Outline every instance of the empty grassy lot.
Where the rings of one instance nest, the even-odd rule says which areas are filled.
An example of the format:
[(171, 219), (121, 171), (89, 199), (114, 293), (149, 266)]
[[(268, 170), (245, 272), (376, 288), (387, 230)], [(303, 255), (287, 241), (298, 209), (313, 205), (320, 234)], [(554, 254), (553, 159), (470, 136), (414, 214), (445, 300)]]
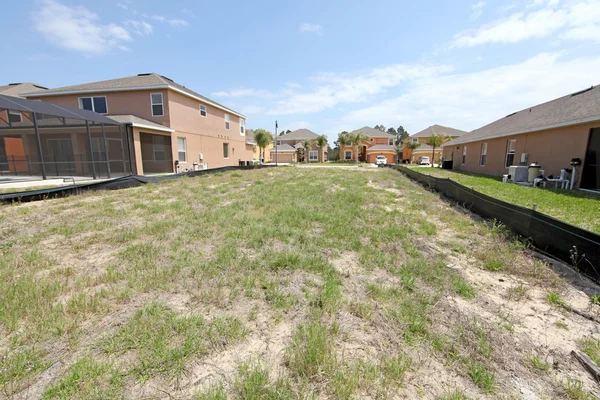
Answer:
[(444, 178), (449, 178), (463, 185), (473, 188), (477, 191), (504, 201), (528, 208), (532, 208), (535, 203), (538, 211), (590, 231), (600, 233), (600, 195), (581, 191), (572, 191), (552, 188), (546, 189), (526, 187), (513, 184), (505, 184), (494, 178), (429, 167), (410, 167), (422, 173)]
[(314, 169), (291, 167), (217, 174), (118, 191), (90, 193), (82, 196), (0, 207), (0, 397), (56, 399), (186, 398), (201, 399), (338, 399), (361, 398), (472, 399), (485, 398), (589, 399), (598, 386), (568, 353), (577, 347), (598, 358), (598, 325), (566, 310), (564, 304), (598, 315), (597, 307), (589, 298), (524, 251), (522, 243), (512, 239), (501, 225), (490, 226), (474, 219), (390, 169)]

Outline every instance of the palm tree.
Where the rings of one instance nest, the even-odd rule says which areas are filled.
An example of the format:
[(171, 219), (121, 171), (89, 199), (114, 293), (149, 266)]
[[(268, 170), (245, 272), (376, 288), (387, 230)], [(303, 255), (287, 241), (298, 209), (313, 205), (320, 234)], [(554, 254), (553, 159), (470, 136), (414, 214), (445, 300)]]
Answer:
[[(254, 139), (256, 143), (260, 150), (259, 152), (259, 156), (261, 163), (264, 158), (265, 152), (265, 148), (271, 143), (273, 139), (271, 133), (263, 129), (258, 129), (254, 131)], [(262, 151), (262, 157), (261, 153)]]
[[(327, 137), (324, 135), (320, 135), (316, 140), (316, 144), (317, 144), (320, 150), (321, 154), (323, 154), (322, 148), (323, 149), (327, 144)], [(321, 162), (324, 160), (320, 160)]]
[(344, 131), (339, 134), (338, 139), (339, 155), (339, 159), (342, 160), (346, 158), (343, 155), (343, 147), (345, 147), (348, 140), (349, 140), (348, 136), (348, 132)]
[(361, 132), (356, 132), (358, 133), (352, 134), (352, 133), (348, 135), (348, 139), (352, 144), (355, 151), (356, 157), (356, 162), (358, 165), (359, 159), (359, 148), (362, 142), (365, 142), (369, 140), (368, 136)]
[(412, 159), (413, 151), (419, 147), (420, 147), (421, 143), (417, 141), (418, 142), (409, 141), (406, 145), (406, 146), (410, 151), (410, 159), (411, 163), (413, 161)]
[(397, 144), (394, 148), (394, 149), (396, 153), (397, 159), (399, 164), (401, 163), (402, 157), (403, 148), (401, 144)]
[(444, 144), (448, 138), (448, 136), (444, 134), (438, 134), (434, 132), (430, 137), (429, 139), (429, 143), (432, 147), (433, 148), (432, 152), (431, 165), (433, 166), (435, 158), (435, 149), (438, 148)]
[(301, 143), (304, 149), (304, 153), (305, 163), (308, 163), (309, 157), (309, 153), (312, 148), (314, 144), (314, 142), (308, 139), (306, 139)]

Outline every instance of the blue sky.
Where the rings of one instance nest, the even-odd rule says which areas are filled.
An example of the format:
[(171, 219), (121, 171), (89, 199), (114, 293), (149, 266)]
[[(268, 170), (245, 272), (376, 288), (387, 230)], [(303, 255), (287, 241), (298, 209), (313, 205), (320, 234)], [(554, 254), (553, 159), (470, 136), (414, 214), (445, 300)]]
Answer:
[(404, 126), (411, 134), (436, 123), (470, 131), (512, 112), (600, 83), (600, 0), (418, 1), (293, 0), (283, 1), (182, 1), (126, 0), (106, 1), (62, 0), (11, 1), (3, 7), (4, 20), (0, 26), (5, 58), (0, 65), (0, 83), (32, 81), (51, 88), (155, 71), (248, 116), (247, 127), (273, 129), (275, 119), (283, 129), (307, 128), (334, 138), (340, 131), (357, 129), (365, 125)]

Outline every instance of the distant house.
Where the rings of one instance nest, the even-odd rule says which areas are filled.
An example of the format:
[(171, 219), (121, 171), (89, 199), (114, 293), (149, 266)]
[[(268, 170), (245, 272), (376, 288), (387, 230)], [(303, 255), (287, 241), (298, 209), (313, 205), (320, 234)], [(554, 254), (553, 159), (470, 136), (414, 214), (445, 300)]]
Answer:
[[(377, 156), (382, 155), (386, 157), (388, 163), (395, 163), (396, 159), (396, 154), (395, 150), (396, 136), (373, 128), (366, 126), (349, 133), (354, 134), (361, 132), (370, 139), (361, 143), (358, 148), (358, 160), (364, 162), (375, 163)], [(355, 149), (351, 141), (340, 145), (340, 160), (356, 160)]]
[(573, 158), (578, 158), (583, 163), (577, 169), (575, 187), (596, 190), (600, 189), (600, 86), (592, 87), (516, 112), (446, 143), (443, 148), (444, 159), (453, 160), (453, 169), (499, 177), (508, 173), (508, 168), (512, 165), (528, 165), (533, 162), (537, 162), (545, 172), (546, 176), (551, 175), (558, 177), (561, 169), (570, 168), (570, 163)]
[[(296, 162), (304, 162), (307, 155), (309, 162), (322, 162), (327, 161), (328, 152), (328, 148), (327, 144), (321, 148), (317, 145), (316, 141), (319, 135), (307, 129), (299, 129), (276, 138), (276, 147), (270, 148), (270, 158), (271, 162), (287, 163)], [(314, 143), (306, 155), (303, 143), (306, 139)]]
[[(434, 153), (433, 148), (429, 143), (429, 139), (433, 134), (444, 135), (448, 137), (448, 140), (454, 139), (463, 135), (467, 134), (467, 132), (453, 128), (442, 126), (436, 124), (410, 136), (403, 141), (402, 158), (404, 160), (409, 160), (409, 162), (416, 162), (420, 157), (425, 156), (429, 157), (431, 162), (434, 163), (438, 163), (442, 155), (442, 148), (437, 146)], [(421, 143), (419, 147), (412, 151), (405, 145), (410, 142), (416, 142)], [(431, 160), (433, 154), (435, 159)]]
[[(132, 143), (135, 172), (139, 174), (166, 173), (188, 170), (203, 166), (209, 168), (238, 165), (240, 160), (252, 160), (253, 146), (247, 142), (245, 116), (197, 93), (161, 75), (154, 73), (144, 73), (138, 75), (41, 91), (25, 91), (23, 96), (29, 99), (93, 111), (125, 123), (128, 128), (127, 137)], [(75, 144), (69, 144), (71, 138), (57, 136), (47, 155), (50, 159), (69, 161), (82, 158), (84, 154), (74, 154)], [(99, 155), (105, 151), (102, 143), (92, 144)]]
[[(248, 128), (247, 133), (247, 142), (253, 146), (253, 160), (260, 161), (261, 155), (261, 150), (254, 139), (254, 131)], [(274, 147), (274, 143), (272, 142), (268, 145), (267, 145), (264, 152), (265, 162), (270, 162), (270, 150)]]

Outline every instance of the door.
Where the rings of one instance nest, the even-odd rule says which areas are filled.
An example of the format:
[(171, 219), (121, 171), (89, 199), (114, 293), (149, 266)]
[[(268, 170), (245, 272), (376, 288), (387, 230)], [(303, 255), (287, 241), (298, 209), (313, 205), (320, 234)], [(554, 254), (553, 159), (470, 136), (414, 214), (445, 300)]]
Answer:
[(53, 173), (58, 176), (65, 175), (71, 176), (75, 174), (74, 155), (71, 139), (49, 139), (47, 143), (50, 154), (50, 158), (48, 162), (51, 166), (49, 169), (49, 174)]
[(595, 190), (600, 188), (600, 128), (591, 129), (585, 160), (581, 182), (580, 187), (582, 188)]

